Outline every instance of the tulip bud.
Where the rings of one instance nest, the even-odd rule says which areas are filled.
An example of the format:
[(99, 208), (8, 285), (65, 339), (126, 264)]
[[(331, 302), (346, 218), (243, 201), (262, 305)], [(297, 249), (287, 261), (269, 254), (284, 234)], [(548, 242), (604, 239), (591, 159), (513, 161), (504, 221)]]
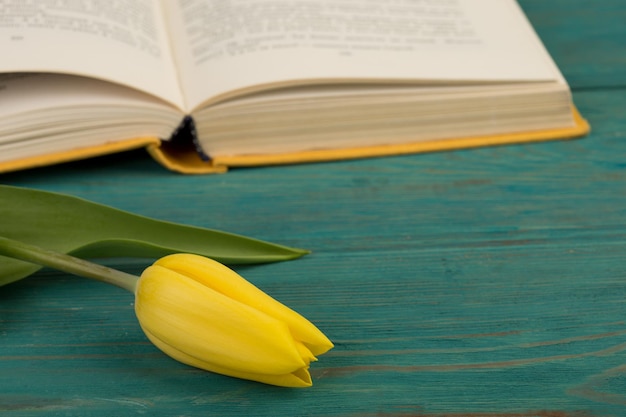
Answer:
[(310, 362), (333, 347), (329, 339), (305, 318), (267, 295), (229, 268), (208, 258), (187, 254), (176, 254), (162, 258), (144, 271), (137, 285), (135, 295), (135, 311), (141, 326), (147, 337), (161, 350), (176, 360), (195, 367), (222, 374), (279, 386), (305, 387), (313, 384), (308, 370)]

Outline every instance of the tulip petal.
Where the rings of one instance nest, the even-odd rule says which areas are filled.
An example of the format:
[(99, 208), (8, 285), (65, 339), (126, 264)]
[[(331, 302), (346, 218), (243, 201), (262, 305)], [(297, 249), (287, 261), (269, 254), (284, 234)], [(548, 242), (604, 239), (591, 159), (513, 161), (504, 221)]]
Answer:
[(307, 364), (311, 362), (317, 361), (317, 359), (307, 347), (302, 343), (298, 341), (295, 341), (295, 345), (300, 355)]
[(142, 327), (160, 340), (188, 355), (237, 372), (281, 375), (290, 373), (295, 369), (305, 367), (309, 364), (302, 358), (286, 325), (264, 313), (219, 293), (208, 287), (181, 274), (158, 265), (154, 265), (146, 269), (140, 279), (137, 288), (135, 310)]
[(311, 352), (313, 356), (321, 355), (333, 347), (332, 342), (308, 320), (302, 316), (271, 297), (243, 278), (233, 270), (220, 263), (205, 257), (189, 254), (176, 254), (161, 258), (155, 264), (178, 272), (232, 299), (253, 307), (287, 324), (294, 337), (302, 342)]
[(242, 379), (250, 380), (273, 385), (285, 387), (308, 387), (312, 385), (311, 377), (306, 367), (297, 369), (291, 373), (280, 375), (272, 375), (238, 371), (225, 368), (189, 355), (164, 342), (148, 331), (144, 329), (145, 334), (155, 346), (172, 358), (182, 363), (201, 369), (208, 371)]

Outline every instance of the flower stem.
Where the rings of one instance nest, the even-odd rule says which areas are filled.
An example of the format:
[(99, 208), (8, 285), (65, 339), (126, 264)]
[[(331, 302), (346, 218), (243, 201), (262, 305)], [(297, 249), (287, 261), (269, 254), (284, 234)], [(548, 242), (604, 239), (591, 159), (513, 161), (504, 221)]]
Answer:
[(64, 254), (56, 252), (15, 240), (3, 237), (0, 237), (0, 255), (9, 257), (59, 270), (83, 277), (92, 279), (111, 284), (123, 288), (134, 294), (137, 282), (139, 277), (120, 271)]

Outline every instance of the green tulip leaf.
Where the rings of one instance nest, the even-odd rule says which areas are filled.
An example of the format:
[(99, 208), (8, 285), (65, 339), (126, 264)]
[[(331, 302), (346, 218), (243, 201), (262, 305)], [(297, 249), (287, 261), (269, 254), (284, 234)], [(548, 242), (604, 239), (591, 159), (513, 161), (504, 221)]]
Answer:
[[(157, 258), (174, 253), (191, 253), (205, 256), (225, 264), (250, 264), (283, 261), (297, 258), (309, 252), (304, 250), (292, 248), (217, 230), (196, 227), (158, 220), (138, 215), (68, 195), (10, 186), (0, 185), (0, 236), (29, 243), (51, 250), (83, 258), (113, 258), (120, 257)], [(26, 277), (42, 267), (0, 255), (0, 286)]]

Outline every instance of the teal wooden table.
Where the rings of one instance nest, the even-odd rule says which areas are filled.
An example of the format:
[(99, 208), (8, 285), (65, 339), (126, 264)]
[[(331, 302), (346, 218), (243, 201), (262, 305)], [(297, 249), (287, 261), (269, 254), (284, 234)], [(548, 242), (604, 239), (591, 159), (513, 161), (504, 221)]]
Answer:
[[(182, 176), (166, 172), (141, 151), (0, 176), (1, 183), (65, 192), (153, 217), (226, 230), (312, 250), (312, 254), (294, 262), (237, 268), (247, 279), (313, 320), (337, 345), (313, 365), (314, 386), (309, 389), (282, 389), (211, 374), (184, 366), (161, 354), (143, 335), (134, 317), (132, 297), (123, 290), (48, 270), (0, 289), (0, 415), (5, 416), (158, 416), (569, 417), (626, 416), (626, 10), (623, 0), (522, 0), (525, 10), (572, 86), (577, 105), (593, 126), (592, 135), (579, 140), (321, 164), (236, 170), (217, 176)], [(116, 266), (137, 274), (146, 265), (138, 261), (116, 261)]]

